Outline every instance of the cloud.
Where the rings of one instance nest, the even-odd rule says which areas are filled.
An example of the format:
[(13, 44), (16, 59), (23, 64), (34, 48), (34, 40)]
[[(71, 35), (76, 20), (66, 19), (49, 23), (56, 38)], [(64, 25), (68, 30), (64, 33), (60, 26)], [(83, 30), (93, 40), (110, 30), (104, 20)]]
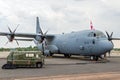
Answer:
[[(115, 1), (111, 0), (11, 0), (13, 1), (7, 0), (0, 0), (0, 31), (8, 31), (7, 26), (8, 25), (10, 26), (13, 31), (18, 23), (19, 24), (20, 24), (16, 32), (36, 33), (35, 32), (35, 17), (38, 16), (40, 17), (40, 21), (43, 31), (45, 31), (49, 29), (49, 32), (47, 33), (59, 33), (61, 34), (63, 32), (67, 33), (69, 32), (82, 30), (87, 29), (89, 29), (89, 22), (91, 19), (96, 30), (97, 29), (104, 31), (106, 30), (110, 32), (114, 31), (114, 36), (120, 36), (120, 32), (118, 29), (120, 25), (119, 20), (120, 22), (120, 1), (118, 0)], [(3, 46), (5, 41), (7, 41), (2, 36), (2, 40), (0, 39), (1, 42), (0, 45)], [(28, 44), (26, 43), (21, 43), (21, 46), (25, 46), (24, 44), (28, 45), (33, 45), (33, 42), (32, 42)], [(12, 46), (17, 46), (15, 44), (15, 42)], [(11, 45), (7, 45), (10, 46), (12, 45), (10, 44)]]

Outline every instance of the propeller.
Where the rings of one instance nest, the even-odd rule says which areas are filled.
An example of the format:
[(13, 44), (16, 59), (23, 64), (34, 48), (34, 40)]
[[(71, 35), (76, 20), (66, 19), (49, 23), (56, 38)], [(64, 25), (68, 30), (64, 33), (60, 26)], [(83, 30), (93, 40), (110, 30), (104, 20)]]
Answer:
[(112, 38), (113, 34), (113, 31), (109, 36), (109, 34), (106, 30), (106, 32), (109, 42), (110, 40), (113, 45), (114, 45), (112, 41), (114, 39)]
[(44, 56), (44, 52), (47, 45), (46, 34), (47, 36), (48, 29), (44, 34), (41, 28), (38, 28), (41, 30), (39, 32), (40, 36), (37, 36), (39, 37), (35, 39), (39, 42), (36, 44), (39, 44), (40, 42), (42, 49), (43, 54)]
[(45, 40), (46, 42), (45, 38), (46, 40), (46, 35), (48, 31), (47, 30), (44, 34), (42, 31), (42, 29), (39, 33), (41, 34), (41, 40), (40, 41), (41, 43)]
[[(37, 44), (40, 44), (42, 48), (41, 48), (43, 52), (43, 55), (45, 50), (45, 49), (47, 45), (47, 41), (46, 36), (48, 31), (47, 30), (44, 34), (40, 26), (39, 21), (39, 17), (36, 17), (36, 33), (38, 34), (35, 39), (37, 40), (34, 42), (37, 42)], [(40, 34), (40, 35), (39, 36), (39, 34)]]
[(41, 41), (40, 42), (42, 43), (42, 47), (43, 55), (44, 55), (45, 48), (47, 45), (47, 41), (46, 43), (47, 39), (46, 41), (46, 35), (48, 31), (44, 32), (46, 33), (41, 34)]
[[(109, 41), (111, 41), (112, 45), (114, 45), (112, 41), (113, 40), (112, 35), (113, 37), (113, 32), (110, 34), (106, 31), (107, 36)], [(109, 56), (110, 58), (111, 51), (112, 50), (108, 51)]]
[(113, 40), (112, 39), (113, 32), (109, 35), (107, 31), (106, 32), (107, 36), (109, 41)]
[[(19, 23), (13, 32), (12, 30), (11, 30), (9, 26), (8, 25), (8, 29), (10, 33), (7, 37), (9, 41), (6, 42), (7, 45), (9, 43), (7, 42), (12, 42), (14, 40), (15, 34), (16, 31), (19, 25)], [(15, 40), (17, 44), (18, 46), (19, 44), (17, 40)]]

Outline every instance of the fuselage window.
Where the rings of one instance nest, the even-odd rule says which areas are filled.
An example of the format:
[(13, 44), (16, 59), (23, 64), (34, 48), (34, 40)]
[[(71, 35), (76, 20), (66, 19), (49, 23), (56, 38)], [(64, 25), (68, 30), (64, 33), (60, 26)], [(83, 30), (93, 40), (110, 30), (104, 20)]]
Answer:
[(96, 37), (96, 33), (94, 33), (94, 37)]
[(92, 43), (95, 44), (95, 40), (93, 40)]

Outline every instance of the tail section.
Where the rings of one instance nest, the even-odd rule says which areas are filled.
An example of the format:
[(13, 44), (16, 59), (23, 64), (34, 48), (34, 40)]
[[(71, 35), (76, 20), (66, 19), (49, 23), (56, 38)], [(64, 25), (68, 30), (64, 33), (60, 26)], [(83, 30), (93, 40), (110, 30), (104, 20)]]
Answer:
[(40, 27), (39, 21), (39, 17), (36, 17), (36, 33), (42, 34), (43, 36), (43, 33)]
[(35, 39), (41, 43), (45, 40), (46, 35), (48, 31), (47, 31), (44, 33), (43, 33), (39, 23), (39, 17), (36, 17), (36, 34), (40, 34), (41, 35), (36, 35), (36, 38)]

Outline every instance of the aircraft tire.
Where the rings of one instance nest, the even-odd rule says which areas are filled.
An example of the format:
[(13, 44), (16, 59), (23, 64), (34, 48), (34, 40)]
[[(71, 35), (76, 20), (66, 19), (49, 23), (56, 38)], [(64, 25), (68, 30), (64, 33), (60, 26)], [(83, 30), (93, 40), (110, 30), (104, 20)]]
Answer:
[(95, 61), (98, 61), (98, 58), (100, 57), (96, 56)]
[(53, 56), (54, 54), (50, 52), (50, 56)]
[(98, 56), (94, 56), (93, 59), (93, 60), (98, 61)]
[(96, 56), (91, 56), (90, 59), (96, 61), (98, 61), (98, 58), (100, 57)]
[(64, 57), (69, 58), (71, 57), (71, 54), (64, 54)]

